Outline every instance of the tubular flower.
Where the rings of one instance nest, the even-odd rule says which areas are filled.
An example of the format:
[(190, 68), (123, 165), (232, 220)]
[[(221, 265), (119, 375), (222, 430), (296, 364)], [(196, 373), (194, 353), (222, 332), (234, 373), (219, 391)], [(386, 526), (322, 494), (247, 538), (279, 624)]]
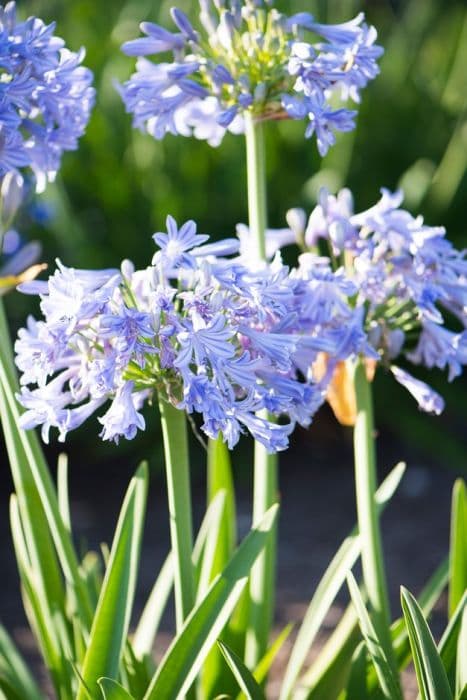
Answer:
[[(243, 116), (247, 111), (260, 120), (289, 118), (309, 120), (305, 136), (316, 135), (319, 152), (324, 155), (335, 140), (335, 131), (352, 131), (356, 112), (344, 106), (348, 98), (358, 103), (361, 89), (378, 74), (377, 60), (382, 54), (382, 49), (375, 45), (376, 29), (365, 25), (363, 13), (341, 25), (318, 24), (310, 14), (302, 13), (289, 17), (278, 12), (270, 2), (199, 0), (200, 31), (194, 28), (185, 14), (175, 7), (171, 12), (176, 31), (171, 32), (151, 22), (143, 22), (140, 27), (144, 37), (126, 42), (121, 49), (128, 55), (138, 57), (136, 73), (120, 89), (127, 111), (133, 114), (134, 126), (146, 130), (158, 140), (169, 133), (206, 139), (213, 147), (219, 144), (227, 130), (237, 133), (243, 131)], [(172, 61), (155, 63), (145, 56), (172, 53)], [(334, 108), (335, 101), (340, 101), (342, 106)]]
[[(321, 191), (318, 204), (307, 221), (303, 212), (296, 210), (289, 212), (288, 219), (296, 241), (310, 251), (328, 253), (327, 263), (332, 270), (342, 265), (355, 290), (352, 303), (363, 312), (363, 326), (368, 342), (376, 353), (376, 357), (416, 399), (421, 409), (438, 414), (442, 411), (444, 403), (441, 397), (429, 387), (394, 365), (396, 359), (403, 356), (411, 362), (430, 368), (448, 369), (449, 382), (459, 375), (467, 361), (467, 266), (466, 251), (457, 251), (446, 238), (444, 228), (427, 226), (421, 217), (414, 217), (401, 207), (403, 196), (401, 192), (392, 193), (383, 189), (381, 199), (373, 207), (359, 214), (354, 214), (352, 194), (344, 189), (335, 196), (325, 190)], [(458, 328), (446, 327), (454, 321)], [(302, 258), (301, 268), (305, 257), (314, 253), (306, 253)], [(281, 231), (283, 240), (288, 237)]]
[[(311, 368), (320, 351), (341, 358), (363, 350), (364, 336), (353, 311), (342, 303), (350, 284), (327, 269), (306, 275), (288, 271), (277, 255), (272, 264), (253, 271), (244, 265), (241, 258), (220, 257), (239, 251), (237, 239), (209, 244), (206, 236), (197, 234), (195, 224), (191, 220), (179, 228), (171, 216), (167, 219), (167, 231), (154, 234), (159, 248), (150, 267), (138, 271), (126, 260), (120, 270), (85, 271), (67, 268), (61, 264), (48, 281), (34, 281), (21, 286), (22, 291), (40, 295), (44, 320), (29, 319), (16, 340), (16, 362), (22, 374), (20, 401), (27, 410), (22, 417), (22, 427), (41, 426), (46, 441), (51, 427), (57, 428), (62, 438), (110, 400), (112, 405), (100, 418), (103, 440), (131, 438), (145, 426), (140, 407), (156, 393), (183, 411), (201, 414), (201, 430), (213, 439), (220, 434), (231, 448), (246, 430), (271, 451), (284, 450), (295, 424), (308, 425), (325, 396), (327, 378), (314, 382)], [(287, 419), (287, 424), (276, 424), (257, 414), (263, 409)], [(322, 282), (332, 298), (321, 313)]]
[(83, 49), (76, 53), (69, 51), (65, 46), (63, 40), (53, 34), (55, 24), (45, 25), (39, 18), (31, 17), (23, 22), (17, 22), (15, 2), (10, 2), (0, 8), (0, 59), (2, 70), (0, 85), (0, 177), (11, 171), (16, 171), (30, 166), (36, 175), (38, 189), (42, 189), (47, 179), (52, 179), (59, 168), (63, 151), (76, 149), (78, 138), (82, 136), (86, 127), (94, 101), (94, 90), (91, 86), (92, 72), (81, 65), (84, 55)]

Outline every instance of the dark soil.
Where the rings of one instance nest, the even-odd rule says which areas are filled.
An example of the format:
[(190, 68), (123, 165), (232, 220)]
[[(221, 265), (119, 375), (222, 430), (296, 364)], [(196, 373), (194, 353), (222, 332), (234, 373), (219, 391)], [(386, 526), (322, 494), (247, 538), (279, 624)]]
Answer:
[[(277, 631), (290, 621), (300, 623), (312, 594), (332, 556), (355, 522), (352, 463), (350, 436), (326, 415), (307, 433), (298, 433), (290, 450), (281, 458), (280, 487), (281, 510), (278, 566)], [(384, 542), (393, 614), (400, 616), (399, 588), (402, 583), (416, 595), (448, 551), (450, 497), (455, 474), (417, 455), (387, 434), (379, 439), (381, 478), (403, 457), (409, 460), (408, 470), (398, 491), (383, 517)], [(108, 462), (100, 466), (80, 467), (76, 458), (71, 465), (70, 486), (74, 529), (79, 547), (98, 548), (101, 541), (110, 542), (121, 502), (134, 465), (125, 468)], [(8, 521), (8, 496), (11, 488), (7, 467), (2, 464), (4, 487), (0, 494), (0, 512), (1, 560), (4, 573), (0, 609), (0, 618), (30, 661), (46, 692), (47, 682), (23, 613)], [(164, 480), (159, 470), (152, 479), (136, 608), (136, 613), (140, 611), (169, 546)], [(241, 537), (249, 530), (251, 507), (250, 501), (251, 485), (248, 458), (236, 459), (235, 467), (237, 486), (239, 527)], [(337, 622), (347, 601), (344, 594), (332, 608), (316, 646), (320, 646)], [(283, 666), (291, 647), (292, 637), (284, 646), (272, 675), (268, 696), (275, 699)], [(200, 520), (204, 506), (204, 477), (201, 472), (195, 474), (193, 481), (196, 522)], [(168, 643), (172, 632), (172, 615), (167, 614), (156, 654)], [(406, 700), (417, 698), (413, 675), (410, 671), (405, 678)], [(440, 634), (445, 620), (441, 604), (431, 623), (436, 636)]]

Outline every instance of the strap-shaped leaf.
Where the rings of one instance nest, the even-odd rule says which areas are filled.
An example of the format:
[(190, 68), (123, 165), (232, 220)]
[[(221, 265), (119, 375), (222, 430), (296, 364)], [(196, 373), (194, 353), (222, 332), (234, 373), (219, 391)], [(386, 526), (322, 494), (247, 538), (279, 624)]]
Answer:
[(136, 584), (146, 503), (148, 480), (148, 468), (144, 463), (138, 470), (129, 487), (121, 510), (103, 583), (92, 627), (88, 646), (83, 664), (82, 675), (83, 681), (80, 685), (77, 700), (86, 700), (86, 686), (93, 694), (97, 688), (98, 679), (102, 677), (117, 678), (120, 661), (128, 631)]
[(15, 700), (42, 700), (42, 696), (28, 668), (4, 627), (0, 624), (0, 687), (5, 693), (7, 698), (11, 698)]
[[(438, 645), (438, 651), (442, 660), (452, 691), (456, 688), (456, 679), (458, 667), (458, 641), (464, 612), (467, 607), (467, 590), (450, 619), (448, 624)], [(467, 649), (467, 645), (463, 650)]]
[(133, 638), (132, 648), (137, 658), (142, 659), (151, 654), (157, 632), (171, 591), (173, 586), (174, 575), (173, 570), (173, 554), (170, 552), (163, 565), (149, 596), (135, 631)]
[(401, 588), (401, 600), (404, 617), (406, 621), (421, 698), (423, 700), (452, 700), (453, 696), (443, 664), (430, 631), (417, 602), (407, 589)]
[(239, 686), (248, 700), (265, 700), (265, 695), (251, 672), (237, 655), (223, 643), (219, 640), (218, 645)]
[(462, 479), (458, 479), (454, 485), (452, 497), (451, 524), (450, 563), (449, 604), (449, 615), (452, 616), (467, 588), (467, 491), (465, 483)]
[(347, 579), (351, 597), (359, 619), (360, 628), (366, 644), (369, 653), (372, 660), (385, 698), (389, 700), (402, 700), (402, 696), (400, 690), (398, 680), (394, 675), (391, 665), (386, 655), (385, 650), (377, 634), (364, 603), (356, 581), (350, 572)]
[[(350, 535), (343, 543), (332, 560), (322, 578), (312, 598), (297, 636), (285, 673), (280, 695), (280, 700), (288, 700), (312, 645), (328, 611), (337, 594), (344, 583), (349, 572), (359, 556), (360, 550), (360, 544), (355, 526)], [(405, 471), (405, 464), (399, 462), (382, 483), (375, 495), (380, 513), (396, 490)]]
[(125, 688), (115, 681), (109, 678), (103, 677), (98, 680), (98, 684), (101, 690), (104, 700), (134, 700), (133, 696), (128, 692)]
[(252, 529), (237, 550), (224, 570), (212, 583), (204, 599), (198, 603), (187, 619), (182, 630), (174, 640), (161, 663), (143, 700), (173, 700), (184, 696), (197, 676), (206, 657), (224, 627), (244, 588), (253, 564), (265, 545), (276, 520), (278, 505), (269, 509), (257, 527)]
[(457, 662), (456, 685), (456, 697), (460, 697), (464, 692), (467, 687), (467, 607), (464, 605), (457, 647)]

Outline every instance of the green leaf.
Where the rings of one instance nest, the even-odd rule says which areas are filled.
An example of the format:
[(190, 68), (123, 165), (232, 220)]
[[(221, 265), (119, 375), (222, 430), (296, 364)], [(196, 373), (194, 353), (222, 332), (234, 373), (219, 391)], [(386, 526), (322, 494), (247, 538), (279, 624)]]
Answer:
[[(358, 528), (354, 528), (350, 536), (344, 541), (325, 572), (312, 598), (297, 636), (285, 673), (280, 695), (280, 700), (288, 700), (312, 645), (327, 613), (338, 592), (344, 583), (347, 575), (358, 558), (360, 551), (360, 543), (356, 533)], [(383, 482), (375, 494), (375, 498), (380, 512), (392, 497), (400, 482), (405, 471), (405, 463), (398, 463)]]
[(192, 685), (208, 653), (224, 627), (247, 582), (251, 567), (267, 542), (269, 534), (274, 525), (277, 515), (278, 505), (269, 509), (257, 527), (252, 530), (239, 547), (222, 573), (217, 576), (203, 600), (198, 603), (187, 619), (182, 630), (174, 640), (161, 663), (143, 700), (158, 700), (162, 698), (170, 700), (183, 696)]
[(271, 645), (264, 656), (262, 657), (253, 674), (257, 682), (261, 684), (266, 680), (268, 673), (277, 655), (285, 642), (288, 638), (293, 628), (293, 624), (288, 624), (280, 633)]
[(110, 678), (103, 677), (98, 680), (98, 684), (101, 690), (104, 700), (135, 700), (132, 695), (130, 695), (126, 689), (118, 683)]
[(155, 582), (142, 613), (134, 634), (132, 644), (133, 651), (138, 659), (142, 659), (151, 655), (158, 629), (171, 591), (173, 586), (174, 577), (173, 566), (173, 554), (170, 552), (165, 561)]
[(467, 608), (467, 590), (449, 621), (449, 623), (438, 645), (438, 651), (441, 657), (451, 688), (454, 690), (456, 686), (456, 678), (458, 667), (458, 642), (464, 610)]
[(352, 657), (361, 639), (361, 635), (357, 617), (354, 606), (350, 604), (345, 611), (335, 629), (320, 651), (318, 656), (305, 675), (299, 680), (297, 689), (294, 693), (294, 700), (326, 700), (337, 697), (348, 681)]
[[(226, 501), (226, 492), (223, 490), (218, 491), (208, 508), (200, 530), (203, 540), (202, 553), (197, 564), (197, 588), (196, 597), (197, 601), (201, 600), (208, 589), (211, 582), (215, 575), (214, 570), (217, 549), (221, 544), (220, 539), (222, 532), (222, 524)], [(196, 544), (198, 549), (199, 539)]]
[(445, 670), (430, 631), (417, 602), (407, 589), (401, 588), (401, 595), (402, 608), (408, 631), (420, 693), (422, 700), (452, 700), (453, 697)]
[(378, 637), (363, 600), (357, 584), (353, 575), (349, 573), (347, 580), (351, 597), (359, 619), (360, 628), (368, 651), (372, 660), (385, 698), (389, 700), (402, 700), (398, 679), (395, 677), (381, 641)]
[(84, 681), (80, 685), (77, 700), (84, 700), (86, 696), (84, 684), (93, 692), (100, 677), (117, 677), (121, 658), (128, 630), (135, 591), (146, 503), (148, 480), (147, 465), (142, 464), (129, 486), (120, 514), (96, 612), (94, 617), (88, 646), (83, 664), (82, 675)]
[(59, 455), (57, 469), (57, 484), (58, 504), (61, 518), (64, 525), (69, 534), (71, 535), (71, 521), (68, 488), (68, 459), (67, 455), (63, 453)]
[(449, 606), (449, 617), (453, 614), (467, 587), (467, 491), (466, 486), (463, 480), (459, 479), (454, 484), (452, 499), (451, 524), (450, 565)]
[(370, 694), (367, 683), (368, 653), (366, 642), (362, 641), (356, 648), (352, 656), (349, 679), (345, 694), (345, 700), (370, 700)]
[(220, 641), (218, 641), (218, 645), (237, 682), (247, 699), (248, 700), (265, 700), (265, 696), (261, 688), (250, 671), (236, 654), (224, 644)]
[(4, 627), (0, 624), (0, 688), (2, 688), (9, 699), (13, 700), (42, 700), (42, 696), (33, 678), (19, 652)]
[(464, 606), (457, 647), (457, 663), (456, 686), (456, 696), (461, 696), (467, 685), (467, 606)]
[[(19, 414), (14, 394), (14, 389), (3, 366), (0, 357), (0, 413), (4, 417), (3, 424), (13, 477), (25, 528), (28, 528), (27, 536), (28, 546), (35, 558), (35, 569), (43, 572), (44, 585), (48, 588), (48, 598), (59, 600), (62, 586), (56, 561), (58, 557), (67, 586), (69, 596), (82, 622), (83, 628), (88, 632), (92, 617), (92, 610), (85, 586), (81, 577), (72, 539), (61, 515), (55, 488), (37, 438), (33, 431), (26, 431), (19, 428)], [(56, 554), (51, 544), (51, 538), (55, 546)]]
[(50, 671), (54, 685), (58, 695), (63, 690), (70, 692), (71, 684), (73, 680), (61, 646), (62, 639), (57, 627), (57, 621), (63, 612), (59, 607), (53, 608), (54, 600), (50, 601), (46, 591), (41, 584), (40, 572), (35, 571), (34, 561), (29, 554), (17, 496), (13, 494), (10, 500), (10, 519), (13, 542), (21, 580), (23, 600), (26, 614), (41, 651), (46, 666)]

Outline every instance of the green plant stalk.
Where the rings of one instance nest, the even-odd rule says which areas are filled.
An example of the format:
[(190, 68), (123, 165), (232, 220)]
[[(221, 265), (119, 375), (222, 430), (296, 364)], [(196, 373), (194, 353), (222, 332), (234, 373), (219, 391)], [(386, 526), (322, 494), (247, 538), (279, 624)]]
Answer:
[[(250, 598), (249, 623), (247, 630), (245, 644), (245, 662), (250, 669), (254, 669), (264, 655), (268, 647), (268, 640), (273, 618), (275, 581), (276, 557), (277, 525), (271, 533), (270, 540), (254, 566), (250, 578), (249, 590)], [(267, 225), (267, 214), (264, 124), (256, 121), (250, 113), (245, 116), (245, 125), (247, 160), (248, 202), (250, 232), (255, 242), (256, 253), (259, 260), (264, 260), (266, 256), (265, 234)], [(278, 463), (277, 456), (268, 454), (263, 445), (255, 441), (254, 456), (253, 520), (253, 526), (257, 525), (268, 509), (277, 501), (278, 481)]]
[(361, 537), (361, 553), (364, 584), (367, 592), (371, 619), (388, 661), (397, 677), (397, 666), (392, 644), (390, 628), (390, 611), (379, 518), (375, 498), (377, 477), (376, 472), (376, 455), (374, 437), (374, 429), (373, 406), (371, 385), (366, 376), (366, 366), (360, 357), (352, 366), (357, 413), (354, 434), (355, 487), (359, 530)]
[(18, 384), (10, 335), (9, 329), (2, 297), (0, 295), (0, 341), (2, 345), (2, 359), (7, 376), (11, 387), (16, 391), (18, 387)]
[(193, 536), (187, 430), (185, 413), (164, 400), (160, 397), (159, 406), (163, 437), (167, 483), (171, 541), (174, 560), (174, 580), (176, 623), (177, 632), (181, 630), (184, 622), (194, 605), (195, 597), (194, 571), (192, 561)]

